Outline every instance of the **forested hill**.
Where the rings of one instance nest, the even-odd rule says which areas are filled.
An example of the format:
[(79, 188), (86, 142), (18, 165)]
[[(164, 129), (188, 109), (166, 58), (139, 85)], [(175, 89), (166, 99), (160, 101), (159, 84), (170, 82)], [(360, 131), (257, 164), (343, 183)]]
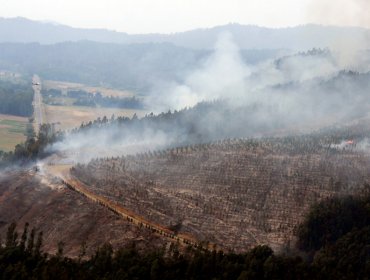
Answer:
[[(154, 85), (164, 82), (182, 82), (188, 74), (198, 68), (212, 52), (207, 50), (195, 50), (177, 46), (169, 43), (147, 43), (123, 45), (85, 41), (81, 42), (70, 42), (51, 45), (41, 45), (37, 43), (22, 44), (18, 43), (0, 43), (0, 69), (4, 69), (31, 74), (37, 73), (44, 79), (83, 83), (91, 85), (105, 85), (145, 93)], [(281, 51), (277, 50), (241, 50), (242, 59), (249, 63), (256, 63), (276, 56)]]
[(12, 83), (14, 82), (0, 80), (0, 114), (7, 114), (28, 117), (32, 116), (33, 109), (32, 105), (33, 95), (33, 90), (31, 86), (31, 81), (28, 85), (26, 82)]
[[(169, 141), (184, 144), (202, 143), (227, 138), (233, 138), (278, 135), (283, 132), (304, 130), (306, 125), (310, 125), (315, 122), (322, 126), (327, 126), (335, 124), (342, 124), (367, 115), (370, 104), (367, 95), (370, 85), (370, 74), (361, 74), (353, 72), (340, 72), (337, 76), (312, 87), (312, 91), (307, 89), (307, 85), (303, 83), (304, 92), (299, 89), (300, 85), (283, 85), (270, 94), (295, 102), (293, 98), (301, 98), (306, 101), (304, 109), (297, 101), (296, 107), (292, 106), (288, 111), (278, 103), (258, 101), (254, 102), (241, 102), (237, 104), (231, 100), (219, 100), (211, 102), (202, 102), (191, 108), (187, 108), (179, 111), (170, 111), (156, 115), (150, 114), (141, 119), (135, 117), (131, 119), (119, 116), (114, 119), (108, 116), (81, 125), (78, 132), (86, 132), (93, 131), (96, 136), (96, 128), (100, 132), (104, 131), (107, 135), (114, 130), (114, 137), (125, 137), (129, 134), (132, 139), (142, 139), (154, 133), (164, 133)], [(324, 123), (321, 119), (330, 119), (329, 123)], [(325, 95), (322, 94), (322, 89), (325, 89)]]

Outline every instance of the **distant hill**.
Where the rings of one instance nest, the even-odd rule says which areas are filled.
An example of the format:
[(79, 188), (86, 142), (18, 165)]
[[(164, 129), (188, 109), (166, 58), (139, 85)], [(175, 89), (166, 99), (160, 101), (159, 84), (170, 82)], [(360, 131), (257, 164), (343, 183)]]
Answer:
[(23, 18), (9, 18), (11, 19), (0, 18), (0, 42), (17, 42), (24, 43), (37, 42), (43, 44), (52, 44), (60, 42), (88, 40), (97, 42), (131, 44), (134, 43), (161, 43), (165, 42), (188, 48), (204, 49), (208, 49), (212, 48), (219, 34), (225, 32), (230, 32), (234, 37), (237, 44), (243, 49), (281, 49), (304, 50), (315, 48), (323, 48), (332, 46), (339, 43), (345, 38), (347, 42), (357, 42), (362, 45), (364, 38), (370, 38), (370, 30), (356, 27), (342, 27), (311, 25), (306, 25), (288, 28), (280, 28), (274, 29), (248, 25), (231, 24), (204, 29), (197, 29), (184, 32), (169, 34), (130, 34), (102, 29), (86, 29), (74, 28), (63, 25), (34, 21)]
[[(35, 72), (45, 79), (79, 82), (92, 85), (102, 85), (126, 89), (145, 94), (154, 84), (165, 82), (182, 82), (189, 72), (200, 67), (201, 63), (210, 55), (211, 51), (205, 50), (198, 50), (176, 46), (168, 43), (123, 44), (102, 43), (87, 41), (67, 42), (50, 45), (41, 45), (37, 43), (0, 43), (0, 68), (31, 75)], [(274, 58), (280, 50), (241, 50), (241, 56), (244, 61), (252, 64), (262, 60)]]

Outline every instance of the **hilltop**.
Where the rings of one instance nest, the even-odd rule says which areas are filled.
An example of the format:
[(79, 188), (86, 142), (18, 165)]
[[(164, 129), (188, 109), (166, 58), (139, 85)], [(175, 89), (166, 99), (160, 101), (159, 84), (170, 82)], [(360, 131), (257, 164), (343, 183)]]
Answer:
[(170, 43), (182, 47), (198, 49), (212, 49), (220, 33), (228, 32), (234, 35), (236, 42), (241, 49), (281, 49), (304, 50), (310, 49), (315, 47), (322, 48), (331, 47), (344, 38), (348, 41), (356, 43), (363, 43), (365, 38), (370, 34), (369, 30), (363, 28), (349, 27), (322, 26), (318, 25), (305, 25), (287, 28), (268, 28), (251, 25), (230, 24), (208, 28), (198, 29), (169, 34), (131, 34), (102, 29), (87, 29), (75, 28), (64, 25), (58, 24), (35, 21), (24, 18), (0, 18), (0, 42), (13, 42), (24, 43), (37, 42), (43, 44), (53, 44), (68, 41), (81, 41), (86, 40), (98, 42), (126, 44), (139, 43)]

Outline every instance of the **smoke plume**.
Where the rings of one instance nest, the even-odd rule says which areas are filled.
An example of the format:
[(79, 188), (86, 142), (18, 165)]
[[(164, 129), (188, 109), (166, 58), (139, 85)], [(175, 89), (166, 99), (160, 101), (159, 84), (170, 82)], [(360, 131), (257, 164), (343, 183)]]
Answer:
[[(69, 135), (64, 140), (49, 147), (50, 151), (58, 151), (77, 162), (86, 161), (92, 158), (123, 155), (165, 148), (171, 146), (236, 137), (254, 137), (284, 133), (288, 131), (303, 132), (308, 128), (314, 129), (362, 116), (367, 113), (367, 93), (370, 88), (367, 64), (360, 64), (370, 60), (367, 52), (353, 51), (362, 59), (357, 62), (353, 60), (350, 68), (345, 68), (337, 51), (327, 50), (313, 50), (262, 62), (257, 65), (246, 65), (240, 57), (239, 50), (230, 34), (221, 34), (213, 53), (203, 61), (200, 68), (187, 76), (182, 84), (157, 82), (147, 103), (154, 113), (158, 113), (192, 107), (201, 102), (219, 101), (214, 104), (185, 111), (174, 119), (164, 116), (149, 118), (142, 122), (123, 127), (116, 124), (93, 128)], [(342, 71), (347, 69), (361, 70), (361, 73)]]

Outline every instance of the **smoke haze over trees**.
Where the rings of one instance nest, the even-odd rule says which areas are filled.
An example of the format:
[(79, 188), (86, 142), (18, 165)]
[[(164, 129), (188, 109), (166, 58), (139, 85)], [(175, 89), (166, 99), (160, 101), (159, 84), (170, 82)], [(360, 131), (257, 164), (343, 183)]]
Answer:
[[(62, 143), (57, 143), (53, 148), (65, 150), (78, 149), (90, 143), (97, 143), (97, 150), (104, 149), (104, 146), (124, 154), (128, 151), (125, 147), (132, 147), (132, 143), (146, 150), (150, 149), (163, 148), (167, 146), (200, 143), (228, 138), (269, 136), (293, 132), (300, 133), (311, 127), (316, 128), (346, 123), (358, 118), (367, 116), (369, 106), (367, 94), (370, 89), (369, 69), (370, 53), (366, 51), (355, 51), (350, 60), (342, 61), (342, 54), (334, 51), (315, 49), (253, 64), (246, 63), (230, 35), (226, 34), (221, 36), (213, 52), (197, 63), (198, 67), (177, 81), (169, 79), (155, 82), (145, 99), (148, 109), (159, 114), (148, 114), (143, 120), (119, 118), (111, 123), (109, 115), (105, 121), (85, 124), (84, 130), (72, 135)], [(133, 149), (134, 154), (139, 150)]]
[[(104, 85), (126, 89), (139, 93), (148, 94), (153, 86), (162, 82), (182, 82), (184, 77), (197, 68), (200, 64), (211, 52), (203, 50), (195, 50), (179, 47), (166, 43), (156, 44), (152, 43), (124, 45), (112, 44), (106, 44), (91, 42), (70, 42), (53, 45), (40, 45), (36, 43), (24, 44), (6, 43), (0, 44), (0, 68), (8, 69), (13, 71), (24, 72), (30, 75), (37, 73), (44, 79), (78, 82), (94, 85)], [(242, 52), (244, 60), (254, 63), (275, 57), (281, 50), (246, 50)]]

